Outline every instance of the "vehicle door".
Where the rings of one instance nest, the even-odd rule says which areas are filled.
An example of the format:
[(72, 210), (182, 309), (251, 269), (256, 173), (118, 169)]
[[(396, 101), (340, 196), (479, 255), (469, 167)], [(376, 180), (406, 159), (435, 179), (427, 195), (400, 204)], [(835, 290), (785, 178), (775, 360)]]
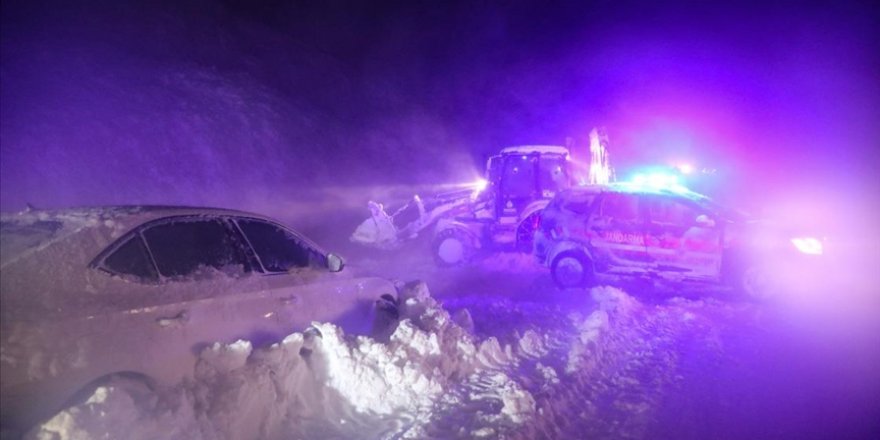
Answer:
[(236, 223), (253, 249), (265, 275), (262, 280), (265, 291), (280, 307), (273, 313), (278, 325), (283, 329), (300, 331), (315, 321), (332, 322), (341, 326), (348, 333), (369, 334), (373, 323), (376, 301), (383, 294), (394, 294), (395, 290), (389, 281), (376, 278), (352, 278), (340, 272), (332, 272), (328, 269), (327, 256), (312, 243), (298, 234), (280, 225), (255, 218), (235, 218)]
[(132, 303), (142, 306), (123, 307), (116, 317), (95, 320), (106, 357), (104, 361), (109, 369), (141, 372), (171, 383), (191, 373), (200, 350), (216, 342), (227, 343), (245, 339), (256, 346), (279, 341), (291, 333), (304, 330), (314, 321), (341, 323), (348, 332), (369, 333), (374, 302), (383, 293), (395, 293), (390, 282), (378, 279), (347, 279), (328, 272), (325, 256), (303, 239), (280, 226), (257, 219), (233, 219), (221, 216), (198, 216), (167, 219), (152, 222), (123, 237), (100, 258), (98, 267), (113, 276), (104, 276), (102, 290), (114, 291), (123, 296), (138, 296)]
[(571, 191), (561, 196), (556, 198), (548, 208), (544, 210), (541, 224), (548, 235), (555, 239), (562, 239), (571, 240), (586, 244), (590, 242), (591, 235), (588, 228), (596, 194), (579, 191)]
[(715, 279), (720, 275), (721, 252), (721, 233), (711, 216), (696, 204), (684, 198), (670, 195), (649, 195), (645, 198), (648, 217), (648, 225), (646, 229), (646, 242), (648, 255), (658, 272), (673, 277), (682, 277), (698, 279)]
[(612, 272), (642, 272), (649, 268), (644, 239), (644, 217), (639, 194), (620, 192), (606, 192), (601, 194), (598, 203), (598, 209), (591, 217), (588, 229), (591, 247), (597, 267), (600, 271), (604, 268)]
[(231, 343), (239, 339), (258, 342), (263, 335), (280, 336), (270, 314), (274, 305), (261, 292), (260, 277), (254, 275), (255, 263), (234, 225), (222, 216), (201, 215), (172, 217), (147, 223), (121, 239), (99, 258), (96, 267), (113, 275), (105, 278), (103, 289), (117, 292), (119, 303), (131, 303), (113, 319), (102, 319), (104, 343), (115, 354), (112, 362), (132, 371), (143, 372), (164, 381), (175, 381), (194, 372), (192, 367), (202, 349), (216, 342)]

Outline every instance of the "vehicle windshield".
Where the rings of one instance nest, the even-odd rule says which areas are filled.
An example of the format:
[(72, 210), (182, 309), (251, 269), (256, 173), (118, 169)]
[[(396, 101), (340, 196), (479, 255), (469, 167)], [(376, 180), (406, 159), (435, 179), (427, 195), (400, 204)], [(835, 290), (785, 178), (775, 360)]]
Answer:
[(743, 211), (725, 206), (706, 196), (700, 195), (692, 198), (697, 204), (723, 219), (735, 222), (744, 222), (750, 220), (751, 216)]

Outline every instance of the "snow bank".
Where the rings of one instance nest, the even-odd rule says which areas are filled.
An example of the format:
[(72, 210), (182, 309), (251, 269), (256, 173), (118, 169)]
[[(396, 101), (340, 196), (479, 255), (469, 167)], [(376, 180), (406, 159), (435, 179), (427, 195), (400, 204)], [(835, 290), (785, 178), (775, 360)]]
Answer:
[(507, 371), (522, 357), (539, 357), (546, 351), (537, 332), (527, 332), (516, 349), (490, 338), (479, 342), (467, 327), (474, 326), (467, 311), (457, 313), (455, 319), (432, 298), (424, 283), (411, 284), (400, 294), (400, 322), (386, 343), (367, 337), (348, 338), (336, 325), (316, 322), (310, 331), (292, 334), (280, 342), (255, 350), (248, 341), (214, 345), (203, 349), (190, 381), (153, 390), (136, 381), (121, 381), (98, 387), (86, 401), (62, 411), (27, 435), (32, 439), (155, 438), (233, 439), (244, 438), (385, 438), (394, 436), (417, 437), (431, 436), (444, 409), (458, 411), (466, 402), (477, 403), (480, 428), (462, 427), (464, 437), (499, 432), (487, 424), (515, 426), (526, 422), (535, 414), (534, 399)]
[(29, 439), (162, 438), (211, 439), (263, 438), (268, 439), (316, 438), (493, 438), (534, 433), (552, 409), (546, 399), (581, 381), (597, 361), (600, 342), (620, 311), (636, 307), (626, 295), (615, 289), (594, 289), (597, 308), (586, 315), (572, 313), (567, 320), (551, 318), (558, 326), (544, 330), (528, 329), (504, 344), (496, 337), (479, 338), (474, 335), (472, 314), (465, 308), (451, 315), (430, 294), (425, 283), (412, 283), (402, 290), (399, 300), (400, 322), (388, 338), (347, 337), (340, 328), (328, 323), (315, 323), (307, 332), (290, 334), (285, 340), (257, 349), (247, 341), (213, 345), (202, 350), (191, 379), (179, 384), (151, 390), (141, 383), (123, 379), (98, 387), (85, 402), (68, 408), (29, 433)]

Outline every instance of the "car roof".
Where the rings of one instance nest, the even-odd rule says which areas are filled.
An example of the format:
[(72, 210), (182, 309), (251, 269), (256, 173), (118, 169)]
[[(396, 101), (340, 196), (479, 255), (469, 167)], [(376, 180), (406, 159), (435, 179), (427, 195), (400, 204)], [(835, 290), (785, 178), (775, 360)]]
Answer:
[[(606, 184), (592, 184), (572, 187), (562, 192), (564, 193), (575, 194), (593, 193), (597, 194), (606, 192), (649, 195), (677, 196), (697, 201), (709, 199), (707, 196), (695, 192), (683, 187), (673, 188), (675, 189), (655, 187), (648, 185), (640, 185), (623, 182), (617, 182)], [(567, 195), (562, 196), (567, 198)]]
[(30, 208), (17, 213), (0, 213), (0, 221), (25, 221), (34, 219), (46, 220), (51, 219), (61, 221), (83, 218), (95, 217), (118, 218), (135, 216), (142, 217), (163, 217), (171, 215), (209, 214), (222, 215), (244, 215), (264, 217), (253, 213), (237, 210), (221, 208), (171, 205), (113, 205), (109, 206), (94, 206), (52, 209), (43, 210)]
[[(94, 300), (93, 295), (82, 295), (76, 299), (66, 299), (70, 292), (90, 292), (95, 279), (90, 278), (92, 261), (116, 242), (147, 223), (173, 217), (219, 217), (223, 216), (252, 218), (281, 225), (290, 230), (300, 239), (323, 254), (322, 248), (284, 224), (266, 216), (238, 210), (218, 208), (179, 206), (153, 206), (112, 206), (50, 210), (28, 210), (15, 214), (0, 214), (0, 269), (2, 285), (0, 315), (5, 322), (13, 316), (20, 320), (25, 315), (36, 320), (44, 313), (59, 313), (81, 307), (91, 310), (99, 310), (106, 306)], [(120, 297), (118, 305), (129, 301)]]
[(16, 213), (0, 213), (0, 222), (24, 224), (40, 221), (50, 221), (79, 226), (97, 226), (100, 222), (119, 221), (126, 223), (142, 223), (156, 219), (175, 216), (219, 215), (253, 217), (276, 222), (271, 218), (255, 213), (231, 209), (207, 207), (160, 205), (118, 205), (114, 206), (105, 206), (66, 208), (50, 210), (29, 209)]
[[(0, 215), (0, 226), (3, 232), (0, 244), (0, 269), (24, 254), (88, 230), (102, 230), (108, 237), (117, 238), (146, 223), (164, 218), (180, 216), (234, 216), (255, 218), (280, 224), (284, 224), (271, 218), (254, 213), (231, 209), (204, 207), (153, 205), (121, 205), (113, 206), (69, 208), (53, 210), (40, 210), (30, 209), (14, 214), (5, 213)], [(301, 237), (311, 245), (321, 249), (305, 237)]]
[(507, 147), (501, 150), (500, 154), (504, 155), (509, 154), (530, 154), (534, 153), (568, 155), (569, 151), (567, 147), (552, 145), (522, 145), (520, 146), (513, 146)]

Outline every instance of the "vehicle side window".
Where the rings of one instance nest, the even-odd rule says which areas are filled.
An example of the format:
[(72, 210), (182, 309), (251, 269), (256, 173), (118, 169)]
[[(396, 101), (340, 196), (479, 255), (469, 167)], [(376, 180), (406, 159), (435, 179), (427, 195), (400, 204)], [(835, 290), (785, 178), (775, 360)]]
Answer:
[(160, 274), (166, 277), (178, 277), (192, 275), (201, 269), (212, 268), (232, 274), (250, 272), (250, 266), (241, 246), (226, 223), (217, 219), (196, 220), (183, 219), (177, 221), (156, 225), (143, 231), (143, 235), (156, 263)]
[(502, 179), (503, 191), (506, 195), (515, 198), (531, 197), (535, 189), (535, 176), (534, 157), (526, 156), (508, 156), (506, 160)]
[(257, 220), (239, 219), (238, 223), (262, 263), (263, 267), (269, 272), (286, 272), (294, 268), (308, 267), (314, 252), (291, 233), (273, 224)]
[(618, 193), (606, 193), (603, 198), (600, 215), (614, 220), (624, 222), (639, 221), (638, 196), (632, 194)]
[(690, 206), (678, 200), (668, 197), (656, 197), (649, 198), (648, 204), (648, 213), (651, 222), (655, 224), (679, 226), (684, 226), (688, 227), (694, 224), (699, 212)]
[(568, 178), (566, 168), (566, 159), (562, 156), (547, 155), (540, 158), (539, 165), (539, 173), (540, 187), (544, 190), (548, 190), (557, 191), (565, 188), (568, 183)]
[(135, 234), (103, 260), (103, 267), (116, 274), (126, 276), (133, 276), (142, 280), (149, 281), (154, 281), (158, 280), (158, 275), (154, 266), (148, 255), (147, 250), (139, 234)]
[(583, 215), (589, 213), (593, 202), (595, 197), (594, 195), (590, 195), (587, 197), (573, 197), (562, 202), (562, 209), (572, 212), (576, 214)]

